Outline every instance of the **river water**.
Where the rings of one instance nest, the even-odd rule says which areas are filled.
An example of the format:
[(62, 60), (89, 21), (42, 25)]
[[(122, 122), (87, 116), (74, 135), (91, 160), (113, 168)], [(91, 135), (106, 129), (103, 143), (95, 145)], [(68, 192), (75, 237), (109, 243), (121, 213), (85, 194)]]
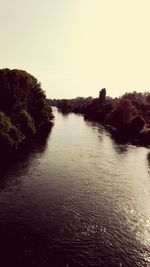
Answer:
[(1, 164), (0, 171), (0, 267), (10, 266), (65, 267), (91, 266), (98, 267), (124, 267), (131, 266), (146, 267), (150, 266), (150, 169), (148, 158), (149, 149), (130, 145), (117, 144), (103, 127), (96, 123), (85, 121), (82, 116), (71, 114), (67, 115), (60, 113), (54, 107), (55, 123), (47, 141), (36, 141), (24, 148), (20, 154), (7, 164)]

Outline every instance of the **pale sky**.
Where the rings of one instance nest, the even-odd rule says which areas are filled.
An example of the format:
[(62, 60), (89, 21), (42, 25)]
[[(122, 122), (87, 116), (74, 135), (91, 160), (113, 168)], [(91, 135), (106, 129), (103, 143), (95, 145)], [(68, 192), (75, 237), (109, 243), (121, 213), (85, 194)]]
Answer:
[(54, 98), (70, 98), (78, 96), (97, 96), (100, 89), (106, 87), (108, 95), (115, 96), (121, 95), (127, 91), (150, 91), (150, 0), (0, 0), (0, 68), (16, 68), (25, 70), (37, 77), (46, 93), (47, 97)]

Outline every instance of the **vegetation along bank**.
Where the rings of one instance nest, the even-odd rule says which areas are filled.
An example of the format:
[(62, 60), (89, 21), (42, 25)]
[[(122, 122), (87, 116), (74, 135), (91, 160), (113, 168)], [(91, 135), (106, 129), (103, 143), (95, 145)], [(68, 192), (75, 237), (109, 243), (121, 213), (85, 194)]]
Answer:
[(94, 120), (106, 126), (110, 131), (115, 138), (119, 141), (136, 143), (142, 145), (150, 145), (150, 92), (140, 93), (134, 92), (130, 93), (126, 93), (122, 96), (117, 98), (112, 98), (106, 95), (106, 90), (104, 87), (99, 93), (99, 97), (97, 98), (87, 97), (89, 98), (79, 97), (72, 99), (63, 99), (61, 100), (57, 99), (49, 100), (51, 105), (58, 107), (61, 111), (66, 113), (69, 112), (82, 113), (86, 119)]

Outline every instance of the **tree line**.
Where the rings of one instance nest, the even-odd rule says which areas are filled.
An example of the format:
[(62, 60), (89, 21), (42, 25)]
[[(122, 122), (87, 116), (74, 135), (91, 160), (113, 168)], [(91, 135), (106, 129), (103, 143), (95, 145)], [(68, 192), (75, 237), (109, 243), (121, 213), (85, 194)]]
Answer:
[(140, 93), (135, 92), (127, 93), (117, 98), (112, 98), (107, 96), (105, 87), (99, 92), (99, 96), (96, 98), (89, 97), (87, 98), (78, 97), (74, 99), (50, 100), (50, 103), (58, 108), (64, 112), (69, 112), (82, 113), (86, 119), (94, 120), (106, 126), (116, 138), (120, 139), (120, 140), (136, 142), (145, 145), (150, 145), (150, 92)]

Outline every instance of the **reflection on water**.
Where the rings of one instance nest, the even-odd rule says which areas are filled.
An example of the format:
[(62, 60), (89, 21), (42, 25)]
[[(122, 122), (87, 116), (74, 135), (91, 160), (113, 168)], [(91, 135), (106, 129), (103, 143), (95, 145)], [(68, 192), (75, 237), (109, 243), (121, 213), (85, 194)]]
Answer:
[(0, 167), (1, 180), (0, 185), (0, 248), (2, 266), (35, 266), (40, 267), (52, 266), (56, 267), (101, 266), (108, 267), (133, 266), (146, 267), (150, 265), (150, 207), (149, 203), (150, 195), (150, 179), (148, 161), (149, 149), (128, 145), (117, 144), (103, 127), (96, 123), (84, 121), (83, 117), (73, 114), (64, 115), (55, 110), (55, 125), (46, 142), (34, 142), (23, 148), (19, 156), (14, 159), (11, 163)]
[(42, 137), (38, 135), (34, 139), (27, 142), (23, 143), (21, 149), (12, 155), (8, 155), (7, 158), (5, 157), (1, 160), (0, 171), (0, 175), (1, 179), (0, 188), (3, 184), (7, 184), (8, 180), (13, 180), (12, 183), (15, 175), (15, 177), (16, 177), (22, 173), (24, 173), (29, 168), (38, 157), (40, 158), (46, 151), (47, 147), (47, 142), (50, 137), (53, 127), (50, 128), (52, 129), (47, 130)]
[(61, 110), (57, 109), (57, 113), (60, 113), (64, 118), (67, 117), (69, 117), (67, 116), (71, 113), (70, 112), (66, 110), (65, 112), (65, 110)]

